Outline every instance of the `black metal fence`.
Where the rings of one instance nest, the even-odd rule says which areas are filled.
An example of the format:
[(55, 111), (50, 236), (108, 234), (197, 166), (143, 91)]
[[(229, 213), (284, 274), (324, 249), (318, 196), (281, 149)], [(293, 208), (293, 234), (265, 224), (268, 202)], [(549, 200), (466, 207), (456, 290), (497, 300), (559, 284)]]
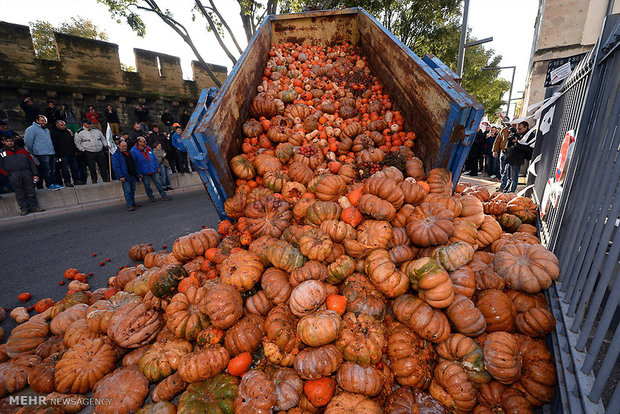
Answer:
[(534, 197), (541, 206), (549, 180), (555, 175), (561, 147), (567, 132), (573, 130), (575, 134), (574, 152), (568, 164), (561, 194), (549, 208), (544, 218), (539, 220), (541, 241), (559, 257), (561, 272), (557, 283), (549, 291), (549, 298), (557, 323), (552, 341), (558, 372), (559, 392), (552, 406), (552, 412), (577, 413), (620, 413), (620, 397), (618, 357), (620, 353), (620, 332), (617, 328), (619, 320), (620, 281), (616, 280), (619, 272), (620, 234), (618, 230), (620, 211), (620, 85), (620, 15), (608, 16), (598, 43), (590, 54), (583, 59), (560, 89), (561, 96), (551, 105), (543, 110), (541, 120), (550, 111), (554, 111), (549, 131), (538, 138), (533, 158), (542, 153), (542, 158), (536, 165), (536, 178), (530, 177)]

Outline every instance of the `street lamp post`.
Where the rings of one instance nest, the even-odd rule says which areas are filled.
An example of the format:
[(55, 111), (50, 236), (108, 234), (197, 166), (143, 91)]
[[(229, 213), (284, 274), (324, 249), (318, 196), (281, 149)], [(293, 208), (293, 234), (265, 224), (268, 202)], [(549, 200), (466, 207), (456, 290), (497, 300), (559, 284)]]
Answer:
[(457, 77), (461, 78), (462, 76), (464, 61), (465, 44), (467, 33), (468, 12), (469, 8), (469, 0), (464, 0), (463, 20), (462, 23), (460, 40), (457, 67)]
[(459, 47), (457, 66), (457, 71), (456, 73), (458, 78), (462, 78), (464, 63), (465, 49), (469, 47), (493, 41), (493, 37), (490, 37), (472, 42), (466, 43), (468, 19), (469, 4), (469, 0), (464, 0), (463, 19), (462, 23), (460, 40)]
[(484, 67), (480, 70), (495, 70), (508, 69), (512, 69), (512, 76), (510, 84), (509, 96), (508, 99), (506, 112), (506, 116), (508, 116), (510, 107), (510, 105), (512, 98), (512, 92), (514, 83), (514, 79), (516, 68), (516, 66), (503, 66), (501, 67)]

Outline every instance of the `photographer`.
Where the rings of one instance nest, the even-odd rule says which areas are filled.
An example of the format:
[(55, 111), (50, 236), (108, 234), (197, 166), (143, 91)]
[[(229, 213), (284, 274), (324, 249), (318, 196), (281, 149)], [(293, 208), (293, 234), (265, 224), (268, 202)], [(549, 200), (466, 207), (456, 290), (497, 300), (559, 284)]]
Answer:
[(26, 97), (23, 102), (20, 103), (20, 107), (21, 107), (25, 114), (25, 122), (26, 126), (29, 126), (36, 121), (38, 115), (42, 113), (39, 109), (34, 103), (30, 97)]
[(504, 174), (507, 176), (506, 185), (503, 192), (515, 192), (517, 188), (520, 168), (523, 163), (526, 159), (531, 159), (536, 137), (536, 129), (530, 129), (528, 121), (521, 121), (516, 128), (516, 133), (513, 132), (509, 137), (505, 160), (505, 170)]

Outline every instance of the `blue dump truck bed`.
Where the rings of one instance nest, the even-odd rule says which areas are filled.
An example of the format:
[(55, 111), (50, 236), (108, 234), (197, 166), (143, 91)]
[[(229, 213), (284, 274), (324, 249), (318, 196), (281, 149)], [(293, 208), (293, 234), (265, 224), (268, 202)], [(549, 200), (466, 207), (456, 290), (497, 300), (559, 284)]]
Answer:
[(454, 182), (457, 181), (483, 113), (483, 107), (459, 85), (456, 75), (434, 56), (419, 57), (376, 21), (371, 15), (361, 8), (267, 16), (211, 103), (207, 106), (208, 90), (204, 90), (183, 136), (193, 162), (198, 168), (216, 207), (234, 193), (235, 181), (229, 167), (229, 160), (241, 152), (240, 148), (243, 141), (242, 125), (249, 117), (249, 107), (257, 93), (256, 88), (261, 82), (271, 45), (289, 42), (314, 45), (330, 45), (347, 42), (359, 47), (367, 58), (371, 69), (404, 117), (405, 128), (416, 133), (414, 151), (427, 167), (444, 167), (452, 171)]

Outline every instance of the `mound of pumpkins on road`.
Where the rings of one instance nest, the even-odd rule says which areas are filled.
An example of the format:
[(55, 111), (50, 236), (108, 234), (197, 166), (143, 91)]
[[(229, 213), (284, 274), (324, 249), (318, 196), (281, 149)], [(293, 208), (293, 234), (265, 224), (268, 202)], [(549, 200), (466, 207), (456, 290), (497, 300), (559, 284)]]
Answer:
[[(559, 275), (558, 259), (541, 245), (536, 236), (536, 205), (530, 199), (458, 183), (455, 190), (449, 170), (425, 167), (415, 155), (415, 133), (404, 130), (405, 122), (357, 50), (346, 44), (329, 47), (285, 44), (272, 47), (262, 82), (250, 107), (251, 118), (242, 126), (241, 153), (231, 160), (231, 169), (238, 179), (236, 193), (224, 203), (229, 220), (222, 221), (217, 229), (206, 229), (178, 238), (170, 251), (156, 251), (149, 245), (133, 246), (128, 255), (141, 264), (123, 269), (109, 279), (108, 288), (93, 290), (79, 272), (68, 268), (68, 295), (56, 302), (49, 298), (36, 303), (32, 318), (25, 308), (10, 315), (19, 322), (0, 349), (0, 397), (8, 397), (28, 387), (48, 400), (48, 406), (23, 406), (16, 412), (80, 412), (85, 396), (94, 396), (96, 413), (394, 413), (529, 413), (552, 400), (557, 379), (553, 358), (544, 340), (556, 325), (543, 293)], [(7, 398), (1, 399), (0, 410), (10, 407)]]

